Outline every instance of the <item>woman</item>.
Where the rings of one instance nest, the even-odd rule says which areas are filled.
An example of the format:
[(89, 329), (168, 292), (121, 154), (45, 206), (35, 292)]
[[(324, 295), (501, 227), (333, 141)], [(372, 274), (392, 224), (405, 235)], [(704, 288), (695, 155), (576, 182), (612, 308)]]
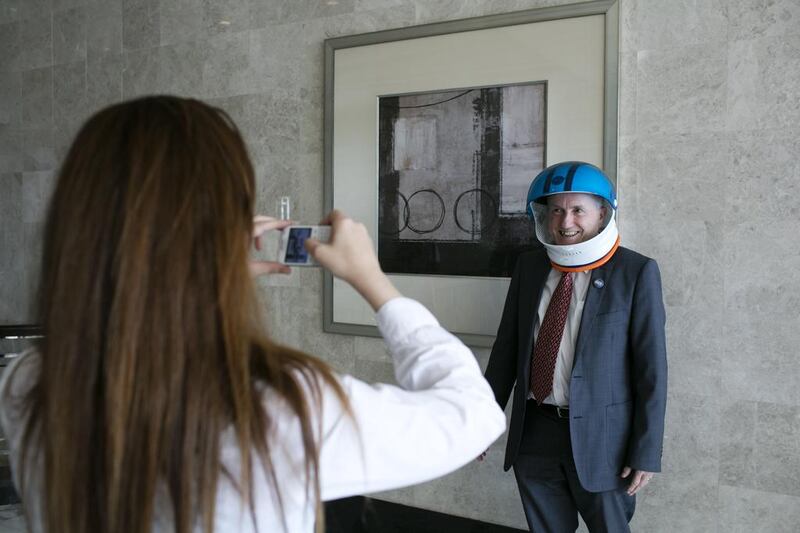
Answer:
[[(46, 336), (37, 350), (24, 353), (6, 370), (0, 389), (0, 422), (8, 438), (15, 477), (32, 531), (95, 532), (198, 531), (311, 531), (320, 527), (320, 501), (407, 485), (445, 474), (476, 456), (503, 432), (504, 418), (470, 351), (441, 327), (424, 307), (401, 296), (381, 271), (365, 228), (335, 211), (327, 221), (333, 226), (331, 243), (308, 242), (309, 250), (319, 263), (352, 286), (372, 305), (394, 361), (399, 386), (370, 386), (351, 377), (337, 375), (319, 360), (273, 342), (263, 331), (251, 274), (285, 272), (287, 267), (267, 262), (247, 264), (253, 233), (254, 175), (241, 135), (225, 113), (200, 102), (172, 97), (151, 97), (112, 106), (93, 116), (78, 134), (60, 171), (45, 231), (40, 313)], [(257, 217), (255, 237), (287, 223)]]

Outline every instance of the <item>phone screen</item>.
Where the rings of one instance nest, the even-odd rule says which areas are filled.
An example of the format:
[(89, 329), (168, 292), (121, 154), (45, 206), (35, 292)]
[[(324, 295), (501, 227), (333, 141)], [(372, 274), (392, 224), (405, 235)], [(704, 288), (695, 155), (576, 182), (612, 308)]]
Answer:
[(312, 228), (290, 228), (287, 243), (285, 258), (285, 264), (304, 264), (308, 262), (308, 253), (304, 246), (305, 240), (311, 236)]

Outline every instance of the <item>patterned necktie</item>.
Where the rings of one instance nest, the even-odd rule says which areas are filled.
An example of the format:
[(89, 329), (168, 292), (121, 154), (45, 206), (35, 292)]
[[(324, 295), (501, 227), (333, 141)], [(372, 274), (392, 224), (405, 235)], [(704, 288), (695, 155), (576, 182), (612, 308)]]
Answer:
[(572, 275), (564, 272), (551, 298), (539, 331), (532, 354), (531, 371), (531, 388), (538, 405), (542, 404), (543, 400), (549, 396), (552, 390), (555, 366), (572, 295), (573, 283)]

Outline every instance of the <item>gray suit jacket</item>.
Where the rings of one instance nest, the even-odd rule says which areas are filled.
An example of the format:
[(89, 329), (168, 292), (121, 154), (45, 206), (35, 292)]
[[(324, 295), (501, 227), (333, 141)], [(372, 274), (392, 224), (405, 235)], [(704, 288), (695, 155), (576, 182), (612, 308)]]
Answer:
[[(570, 429), (574, 460), (581, 484), (588, 491), (596, 492), (614, 489), (627, 483), (619, 478), (623, 466), (653, 472), (660, 472), (667, 387), (667, 371), (664, 310), (659, 270), (655, 261), (621, 246), (606, 264), (592, 271), (579, 329), (570, 384)], [(505, 460), (506, 471), (513, 465), (517, 457), (523, 432), (533, 339), (533, 328), (540, 297), (551, 267), (545, 250), (538, 250), (520, 255), (511, 281), (501, 321), (485, 375), (493, 390), (498, 403), (504, 408), (516, 382)]]

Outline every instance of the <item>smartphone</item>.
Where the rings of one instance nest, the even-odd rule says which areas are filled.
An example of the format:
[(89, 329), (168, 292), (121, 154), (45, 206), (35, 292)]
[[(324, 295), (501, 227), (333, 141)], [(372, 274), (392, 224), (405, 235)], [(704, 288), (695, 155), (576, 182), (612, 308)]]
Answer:
[(291, 266), (317, 266), (318, 264), (304, 246), (306, 239), (313, 238), (323, 242), (330, 242), (331, 226), (297, 225), (286, 227), (282, 232), (278, 262)]

